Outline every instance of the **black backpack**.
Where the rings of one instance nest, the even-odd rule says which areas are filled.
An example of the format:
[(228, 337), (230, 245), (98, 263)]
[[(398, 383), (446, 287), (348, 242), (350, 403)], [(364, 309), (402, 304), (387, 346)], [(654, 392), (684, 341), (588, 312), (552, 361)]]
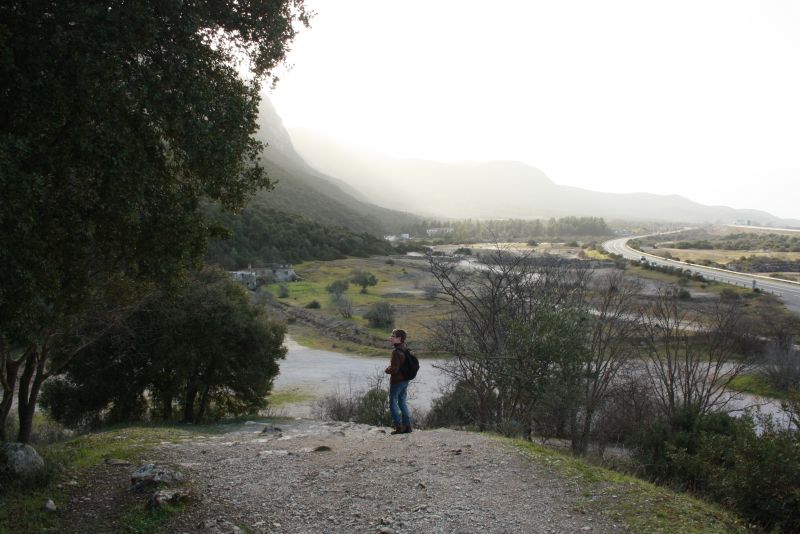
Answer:
[(418, 360), (416, 356), (408, 349), (404, 349), (405, 358), (404, 362), (401, 367), (400, 370), (406, 380), (411, 380), (415, 378), (419, 370), (420, 365)]

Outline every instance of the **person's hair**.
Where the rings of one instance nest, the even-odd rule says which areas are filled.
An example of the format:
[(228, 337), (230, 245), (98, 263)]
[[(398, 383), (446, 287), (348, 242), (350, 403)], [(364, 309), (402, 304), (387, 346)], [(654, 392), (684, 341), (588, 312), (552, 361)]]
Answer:
[(403, 343), (405, 342), (406, 338), (407, 335), (405, 331), (401, 329), (394, 329), (391, 333), (392, 336), (399, 337)]

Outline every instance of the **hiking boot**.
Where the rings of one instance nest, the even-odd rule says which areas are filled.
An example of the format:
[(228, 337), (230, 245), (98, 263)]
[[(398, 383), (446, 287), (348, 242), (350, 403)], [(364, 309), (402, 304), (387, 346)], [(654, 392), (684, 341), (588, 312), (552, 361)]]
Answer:
[(406, 425), (404, 426), (403, 426), (400, 432), (401, 433), (407, 434), (408, 433), (412, 433), (413, 430), (411, 425)]
[(394, 435), (404, 433), (404, 427), (402, 426), (397, 425), (393, 425), (393, 431), (389, 434)]

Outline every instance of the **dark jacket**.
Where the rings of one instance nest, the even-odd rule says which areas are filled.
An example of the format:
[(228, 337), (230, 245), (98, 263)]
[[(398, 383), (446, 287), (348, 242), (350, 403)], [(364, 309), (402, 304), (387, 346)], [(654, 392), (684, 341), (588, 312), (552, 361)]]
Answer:
[(390, 384), (396, 384), (406, 380), (401, 371), (402, 365), (404, 364), (405, 360), (404, 344), (397, 344), (392, 352), (390, 365), (385, 370), (386, 374), (390, 374)]

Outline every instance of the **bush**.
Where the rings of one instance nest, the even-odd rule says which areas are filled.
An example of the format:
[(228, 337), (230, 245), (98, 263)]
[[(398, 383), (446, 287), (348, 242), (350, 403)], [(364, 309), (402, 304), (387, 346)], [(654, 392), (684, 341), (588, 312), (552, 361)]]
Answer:
[(281, 298), (287, 298), (289, 295), (289, 290), (287, 285), (285, 284), (280, 284), (278, 288), (278, 297)]
[(326, 291), (332, 294), (336, 297), (340, 297), (349, 287), (349, 282), (346, 280), (336, 280), (330, 284), (326, 287)]
[(316, 403), (313, 409), (314, 415), (323, 419), (343, 421), (350, 421), (377, 426), (390, 426), (391, 418), (389, 410), (388, 395), (385, 386), (385, 375), (381, 373), (373, 378), (371, 387), (365, 390), (355, 389), (350, 385), (346, 391), (338, 390), (323, 397)]
[[(800, 435), (796, 432), (777, 428), (770, 418), (761, 418), (757, 421), (762, 433), (757, 433), (755, 421), (748, 417), (735, 422), (736, 431), (725, 435), (711, 434), (704, 436), (695, 458), (686, 460), (688, 465), (695, 467), (702, 475), (706, 486), (701, 490), (711, 498), (731, 508), (748, 520), (757, 524), (769, 532), (800, 532)], [(683, 456), (677, 456), (676, 461), (683, 461)]]
[(368, 320), (370, 326), (377, 328), (391, 328), (394, 326), (395, 318), (395, 311), (393, 306), (387, 302), (382, 301), (373, 304), (364, 316), (364, 318)]
[(320, 309), (321, 307), (320, 303), (316, 300), (312, 300), (312, 301), (305, 305), (305, 308), (310, 309)]
[(336, 310), (344, 319), (348, 319), (352, 318), (353, 312), (353, 305), (352, 300), (344, 296), (334, 296), (332, 300), (333, 305)]
[(394, 265), (395, 263), (396, 262), (392, 259), (390, 258), (385, 261), (385, 264), (390, 265)]
[(474, 416), (478, 408), (474, 393), (466, 386), (458, 383), (452, 390), (444, 393), (439, 397), (434, 399), (430, 410), (427, 415), (424, 426), (428, 428), (447, 427), (464, 427), (474, 424)]

